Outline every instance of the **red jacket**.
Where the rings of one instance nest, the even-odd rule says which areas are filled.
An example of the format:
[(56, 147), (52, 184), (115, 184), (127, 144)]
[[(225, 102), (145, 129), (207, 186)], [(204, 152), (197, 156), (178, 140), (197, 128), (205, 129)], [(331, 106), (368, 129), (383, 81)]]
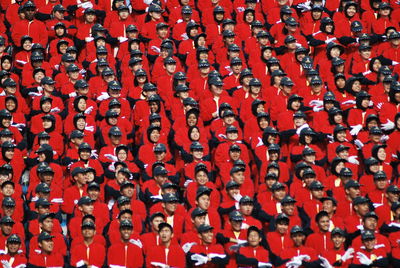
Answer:
[[(137, 246), (133, 244), (129, 243), (118, 242), (111, 245), (107, 252), (108, 260), (108, 264), (110, 267), (117, 266), (122, 266), (128, 268), (141, 268), (144, 262), (142, 249)], [(135, 256), (134, 258), (131, 256)]]
[(162, 263), (168, 265), (172, 267), (182, 267), (180, 268), (186, 267), (185, 254), (181, 247), (179, 245), (175, 245), (171, 244), (167, 249), (164, 245), (159, 245), (152, 248), (148, 253), (146, 257), (146, 267), (159, 267), (156, 265), (151, 264), (154, 262)]
[(94, 241), (89, 245), (86, 245), (84, 242), (77, 244), (72, 247), (71, 248), (71, 264), (77, 267), (82, 266), (86, 261), (88, 265), (98, 266), (96, 267), (101, 267), (104, 263), (106, 255), (105, 254), (105, 246), (101, 244)]

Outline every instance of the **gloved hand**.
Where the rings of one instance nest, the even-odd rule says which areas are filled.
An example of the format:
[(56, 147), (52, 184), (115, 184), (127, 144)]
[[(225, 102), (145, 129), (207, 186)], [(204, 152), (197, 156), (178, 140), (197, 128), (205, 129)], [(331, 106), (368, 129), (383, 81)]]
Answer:
[(389, 120), (387, 120), (387, 123), (383, 124), (381, 124), (382, 129), (386, 131), (387, 131), (391, 130), (395, 128), (395, 126), (394, 122), (393, 122)]
[(192, 180), (186, 180), (184, 184), (184, 187), (187, 188), (190, 183), (194, 181)]
[(348, 162), (352, 163), (353, 164), (359, 165), (359, 161), (357, 160), (358, 156), (349, 156), (348, 158)]
[(233, 197), (238, 203), (242, 197), (242, 195), (240, 194), (235, 194)]
[(309, 255), (304, 254), (302, 255), (296, 256), (291, 259), (294, 260), (300, 260), (301, 262), (304, 261), (309, 261), (311, 259)]
[(43, 88), (40, 86), (38, 86), (37, 89), (40, 93), (41, 92), (43, 91)]
[(297, 6), (300, 10), (302, 12), (306, 12), (310, 10), (311, 10), (311, 3), (310, 1), (306, 1), (308, 2), (298, 4)]
[(142, 242), (138, 239), (130, 239), (129, 242), (139, 247), (140, 248), (142, 248), (143, 247)]
[(207, 263), (208, 262), (208, 258), (209, 257), (198, 254), (194, 254), (191, 256), (191, 260), (196, 261), (195, 266), (199, 266)]
[(8, 261), (4, 260), (1, 261), (1, 262), (3, 266), (3, 268), (12, 268), (12, 267)]
[(143, 1), (145, 4), (150, 5), (151, 4), (153, 0), (143, 0)]
[(158, 262), (151, 262), (151, 265), (154, 266), (164, 268), (169, 268), (170, 266), (169, 265)]
[(286, 263), (286, 267), (291, 268), (297, 268), (301, 266), (302, 264), (303, 263), (299, 260), (294, 260), (290, 261)]
[(122, 43), (127, 41), (129, 39), (125, 37), (120, 36), (122, 37), (118, 37), (119, 42)]
[(296, 134), (299, 135), (300, 135), (300, 132), (305, 128), (309, 127), (309, 125), (307, 124), (303, 124), (303, 125), (296, 129)]
[(189, 38), (187, 34), (188, 33), (185, 33), (181, 34), (182, 41), (183, 40), (188, 40)]
[(69, 97), (73, 98), (77, 96), (77, 93), (75, 92), (73, 92), (69, 94)]
[(189, 243), (185, 243), (182, 247), (183, 251), (186, 253), (188, 253), (192, 247), (192, 246), (198, 244), (194, 242), (191, 243), (187, 242)]
[(357, 257), (359, 260), (361, 264), (366, 265), (368, 266), (372, 264), (372, 262), (366, 255), (361, 252), (357, 252)]
[(115, 162), (118, 161), (118, 158), (115, 156), (111, 154), (105, 154), (104, 156), (108, 159)]
[(243, 230), (247, 230), (250, 226), (246, 223), (242, 223), (241, 228)]
[(380, 139), (380, 140), (382, 143), (386, 142), (389, 138), (389, 136), (387, 135), (382, 135)]
[(373, 107), (374, 103), (371, 99), (369, 102), (369, 107)]
[(327, 138), (331, 144), (332, 143), (334, 142), (334, 137), (331, 135), (327, 135)]
[(162, 195), (154, 195), (149, 197), (152, 199), (154, 200), (152, 201), (161, 200), (163, 199)]
[(350, 132), (351, 135), (354, 136), (358, 135), (358, 134), (361, 130), (363, 127), (360, 123), (359, 125), (351, 126), (350, 126), (352, 129)]
[(342, 102), (343, 105), (348, 104), (356, 104), (356, 101), (354, 100), (348, 100), (344, 102)]
[(221, 258), (225, 258), (226, 256), (226, 254), (209, 253), (208, 256), (210, 259), (217, 258), (215, 257)]
[(399, 63), (400, 62), (394, 61), (392, 61), (392, 65), (398, 65)]
[(103, 93), (99, 96), (97, 98), (98, 101), (102, 101), (107, 99), (110, 98), (109, 94), (105, 92), (101, 92)]
[(242, 244), (246, 244), (249, 242), (247, 240), (237, 239), (237, 244), (244, 245)]
[(53, 108), (49, 111), (55, 113), (60, 112), (60, 109), (57, 107)]
[(321, 267), (326, 268), (332, 268), (332, 267), (328, 260), (322, 256), (318, 255), (320, 256), (318, 256), (321, 261)]
[(358, 230), (363, 231), (364, 230), (364, 226), (361, 224), (360, 224), (356, 226)]
[(33, 92), (29, 92), (28, 95), (31, 96), (42, 96), (42, 94), (41, 93)]
[(312, 106), (323, 106), (323, 101), (319, 100), (313, 100), (309, 102), (309, 105)]
[(324, 107), (322, 106), (314, 106), (313, 109), (314, 112), (318, 112), (324, 110)]
[(92, 41), (95, 39), (92, 37), (85, 37), (85, 40), (87, 43)]
[(24, 127), (25, 129), (26, 125), (22, 123), (12, 123), (11, 125), (17, 128), (18, 128), (18, 130), (22, 131)]
[(155, 46), (151, 46), (151, 50), (152, 50), (157, 53), (160, 53), (161, 51), (159, 47)]
[(97, 150), (91, 150), (91, 157), (93, 157), (97, 159), (98, 157)]
[(87, 130), (91, 132), (95, 131), (94, 130), (94, 126), (85, 126), (85, 130)]
[(364, 145), (359, 139), (356, 139), (354, 142), (354, 143), (359, 151), (360, 150), (365, 146)]
[(82, 9), (93, 8), (93, 4), (89, 1), (87, 2), (86, 2), (79, 4), (78, 7), (80, 5), (80, 7), (84, 8)]
[(92, 106), (88, 107), (84, 112), (85, 114), (89, 114), (93, 111), (94, 107)]
[(272, 267), (272, 264), (265, 262), (258, 262), (258, 267), (263, 268), (268, 268)]

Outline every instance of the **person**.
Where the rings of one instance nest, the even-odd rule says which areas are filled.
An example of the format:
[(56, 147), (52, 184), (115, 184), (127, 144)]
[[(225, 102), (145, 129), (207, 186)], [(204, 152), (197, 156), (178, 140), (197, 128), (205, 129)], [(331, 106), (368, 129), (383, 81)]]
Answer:
[(55, 250), (53, 238), (55, 237), (44, 230), (38, 237), (38, 244), (40, 249), (39, 251), (35, 251), (29, 256), (28, 265), (32, 265), (32, 267), (45, 267), (49, 266), (54, 267), (64, 267), (64, 259), (62, 255)]

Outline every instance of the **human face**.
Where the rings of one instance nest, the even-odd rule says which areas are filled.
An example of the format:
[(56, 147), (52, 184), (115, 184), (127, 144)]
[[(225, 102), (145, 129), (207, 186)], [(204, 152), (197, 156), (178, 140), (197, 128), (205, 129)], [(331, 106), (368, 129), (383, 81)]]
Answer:
[(252, 213), (254, 206), (254, 205), (250, 203), (247, 203), (240, 205), (240, 211), (242, 214), (246, 216), (250, 216)]
[(305, 239), (305, 235), (301, 233), (297, 233), (291, 236), (294, 243), (296, 247), (298, 247), (302, 246)]
[(204, 154), (203, 151), (204, 150), (193, 150), (192, 154), (194, 158), (199, 160), (200, 159), (202, 158)]
[(263, 129), (264, 129), (269, 126), (268, 120), (266, 118), (262, 118), (258, 121), (260, 122), (258, 123), (260, 128)]
[(207, 210), (209, 208), (210, 204), (210, 196), (205, 194), (201, 196), (197, 199), (196, 204), (201, 208), (205, 210)]
[(91, 204), (87, 204), (80, 206), (80, 210), (85, 214), (88, 215), (92, 215), (93, 213), (94, 207), (92, 202)]
[(44, 240), (40, 242), (39, 243), (39, 247), (40, 247), (42, 251), (49, 253), (53, 251), (54, 247), (54, 243), (52, 239), (48, 239), (50, 240)]
[(155, 143), (159, 141), (160, 137), (160, 132), (157, 130), (153, 130), (150, 135), (150, 140)]
[(386, 179), (382, 179), (378, 180), (375, 180), (375, 184), (377, 189), (382, 190), (384, 190), (386, 188), (387, 184), (388, 183)]
[(335, 235), (331, 237), (335, 249), (340, 249), (345, 241), (345, 237), (340, 235)]
[(25, 51), (30, 51), (32, 46), (32, 42), (29, 40), (25, 40), (22, 46)]
[(288, 232), (288, 228), (289, 228), (288, 222), (284, 221), (281, 221), (276, 224), (276, 228), (279, 234), (280, 233), (282, 235), (286, 234)]
[(168, 214), (172, 214), (176, 211), (178, 203), (179, 202), (166, 202), (168, 203), (163, 203), (163, 206), (166, 211)]
[(232, 227), (233, 231), (239, 232), (241, 230), (242, 222), (243, 221), (238, 221), (230, 220), (230, 223)]
[(121, 238), (126, 241), (130, 239), (131, 233), (132, 235), (133, 229), (131, 228), (127, 228), (125, 227), (120, 229)]
[(334, 204), (331, 200), (327, 200), (322, 203), (322, 209), (328, 213), (331, 213), (335, 211), (336, 210), (336, 206), (334, 206)]
[(187, 118), (187, 124), (189, 127), (194, 126), (197, 124), (197, 116), (194, 114), (190, 114)]
[(3, 61), (1, 66), (3, 70), (10, 70), (11, 68), (11, 62), (7, 59)]
[(89, 228), (85, 228), (83, 229), (82, 230), (82, 236), (85, 238), (90, 238), (94, 237), (95, 233), (95, 229)]
[(362, 216), (363, 216), (369, 212), (369, 207), (368, 203), (362, 203), (364, 204), (359, 204), (354, 207), (357, 212)]
[(290, 216), (294, 215), (295, 205), (294, 203), (287, 203), (282, 205), (282, 213), (283, 211), (286, 215)]
[(211, 89), (212, 93), (216, 96), (220, 96), (221, 95), (223, 90), (222, 87), (222, 86), (211, 85)]
[(329, 230), (330, 225), (330, 221), (329, 217), (322, 217), (318, 222), (318, 226), (321, 231), (324, 232), (328, 232)]
[(198, 172), (197, 172), (195, 176), (196, 182), (200, 185), (204, 185), (209, 181), (208, 176), (205, 171), (200, 171)]
[(387, 156), (385, 149), (386, 148), (380, 148), (377, 153), (377, 156), (378, 160), (383, 161), (385, 161)]
[(170, 242), (173, 236), (173, 234), (170, 228), (168, 227), (164, 227), (163, 229), (159, 231), (159, 235), (161, 240), (161, 242), (165, 244)]
[(277, 189), (279, 190), (275, 190), (273, 193), (274, 198), (278, 200), (282, 200), (285, 197), (286, 193), (285, 189)]
[(190, 134), (190, 138), (194, 141), (198, 141), (200, 138), (200, 133), (198, 129), (197, 128), (193, 128)]
[(208, 245), (212, 243), (214, 234), (212, 229), (208, 231), (204, 232), (200, 234), (200, 237), (204, 244)]
[(232, 179), (238, 183), (238, 184), (242, 185), (244, 183), (245, 177), (244, 173), (243, 171), (239, 171), (233, 174), (232, 175)]
[(234, 141), (238, 139), (238, 132), (230, 132), (228, 133), (227, 134), (227, 139), (231, 141)]
[(16, 254), (21, 247), (21, 243), (7, 243), (7, 249), (10, 254)]
[(347, 8), (346, 12), (347, 16), (351, 18), (352, 17), (356, 14), (357, 11), (355, 7), (353, 6), (351, 6)]
[(53, 229), (54, 225), (53, 220), (53, 218), (50, 217), (46, 218), (41, 224), (40, 222), (40, 227), (45, 231), (51, 233)]
[(160, 185), (160, 186), (164, 184), (167, 180), (168, 179), (167, 175), (158, 175), (160, 176), (156, 176), (154, 177), (158, 185)]
[(370, 239), (368, 240), (363, 240), (362, 242), (365, 247), (367, 251), (372, 251), (375, 247), (376, 243), (376, 239)]

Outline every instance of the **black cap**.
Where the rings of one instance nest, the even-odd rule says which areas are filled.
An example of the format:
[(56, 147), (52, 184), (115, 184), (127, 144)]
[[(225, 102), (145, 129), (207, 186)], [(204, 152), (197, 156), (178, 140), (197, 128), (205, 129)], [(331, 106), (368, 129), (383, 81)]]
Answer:
[(2, 202), (2, 206), (5, 207), (15, 207), (16, 205), (15, 200), (11, 197), (5, 197)]
[(204, 149), (203, 145), (199, 142), (198, 141), (194, 141), (194, 143), (193, 141), (190, 147), (190, 150), (204, 150)]
[(164, 167), (160, 166), (156, 166), (154, 169), (153, 174), (153, 176), (167, 176), (168, 172)]
[(130, 204), (131, 200), (129, 197), (124, 196), (120, 196), (119, 198), (118, 196), (117, 202), (118, 206), (120, 206), (124, 204)]
[(339, 173), (340, 177), (351, 177), (353, 176), (353, 172), (351, 171), (352, 170), (346, 167), (345, 167), (341, 169)]
[(362, 232), (361, 235), (361, 240), (365, 241), (366, 240), (373, 240), (375, 239), (375, 235), (372, 231), (368, 230), (366, 230)]
[(45, 76), (47, 77), (43, 77), (40, 83), (43, 85), (54, 85), (55, 83), (55, 82), (51, 77)]
[(84, 196), (82, 197), (78, 200), (78, 204), (79, 206), (84, 205), (88, 205), (93, 203), (94, 201), (88, 196)]
[(210, 225), (206, 224), (201, 224), (197, 229), (198, 233), (203, 233), (214, 229), (214, 227)]
[(179, 188), (179, 186), (171, 182), (168, 181), (164, 183), (161, 187), (163, 189), (174, 189), (178, 190)]
[(10, 217), (8, 216), (3, 216), (0, 220), (0, 224), (15, 224), (14, 220)]
[(271, 190), (274, 191), (282, 189), (286, 189), (285, 185), (283, 183), (279, 182), (276, 182), (271, 186)]
[(285, 86), (294, 86), (294, 84), (292, 80), (288, 77), (283, 77), (280, 82), (280, 85)]
[(81, 229), (91, 229), (95, 230), (96, 228), (95, 223), (93, 221), (88, 220), (84, 221), (81, 225)]
[(82, 138), (84, 137), (84, 133), (78, 130), (74, 130), (73, 132), (72, 130), (70, 137), (71, 139), (78, 138)]
[(254, 200), (249, 196), (244, 196), (240, 199), (239, 204), (254, 204)]
[(36, 153), (51, 152), (53, 151), (52, 147), (50, 145), (46, 144), (42, 144), (36, 151)]
[(43, 198), (39, 198), (35, 203), (35, 208), (38, 208), (40, 206), (45, 207), (49, 207), (51, 204), (48, 200)]
[(303, 156), (312, 155), (316, 154), (315, 150), (313, 148), (309, 147), (305, 147), (302, 152), (302, 154)]
[(391, 207), (391, 211), (395, 212), (399, 207), (400, 209), (400, 202), (396, 201), (397, 202), (392, 203)]
[(119, 82), (114, 80), (112, 82), (111, 80), (108, 84), (108, 88), (112, 90), (121, 90), (122, 88)]
[(302, 227), (297, 225), (293, 227), (292, 227), (290, 231), (290, 234), (293, 235), (298, 233), (305, 234), (305, 233)]
[(288, 223), (289, 223), (290, 220), (288, 216), (284, 213), (280, 213), (276, 216), (275, 221), (277, 223), (284, 221)]
[(11, 234), (7, 239), (7, 244), (20, 244), (22, 243), (20, 237), (16, 234)]
[(179, 199), (175, 193), (168, 193), (163, 195), (163, 199), (162, 201), (166, 203), (179, 202)]
[(49, 186), (45, 183), (41, 183), (37, 185), (35, 189), (36, 192), (39, 193), (50, 193), (51, 190)]
[(40, 221), (38, 222), (43, 222), (45, 219), (50, 218), (54, 219), (55, 218), (55, 214), (53, 213), (43, 213), (45, 214), (41, 214), (38, 219)]
[(206, 186), (200, 185), (202, 186), (199, 186), (196, 192), (196, 199), (197, 199), (203, 195), (207, 195), (210, 196), (210, 195), (213, 190), (213, 189), (210, 188)]
[(387, 180), (387, 176), (385, 172), (383, 171), (377, 171), (377, 172), (373, 174), (373, 179), (376, 180)]
[[(88, 184), (87, 189), (88, 192), (90, 189), (95, 189), (100, 190), (100, 185), (94, 181), (92, 181), (92, 182)], [(126, 180), (125, 182), (127, 182)]]
[(191, 7), (189, 6), (183, 6), (181, 10), (181, 13), (184, 14), (192, 14), (193, 12)]
[(357, 197), (353, 199), (353, 205), (356, 205), (368, 203), (370, 201), (365, 197), (361, 196), (357, 196)]
[(343, 237), (345, 236), (345, 231), (343, 229), (336, 227), (333, 229), (332, 229), (331, 233), (331, 237), (335, 235), (339, 235)]
[(86, 173), (86, 169), (82, 167), (76, 167), (72, 170), (71, 174), (73, 177), (79, 174), (83, 174)]
[(336, 206), (337, 204), (337, 200), (335, 198), (328, 196), (326, 197), (322, 197), (320, 200), (321, 204), (322, 203), (326, 201), (332, 201), (333, 205)]
[(285, 20), (285, 24), (289, 25), (290, 26), (297, 26), (298, 24), (298, 23), (294, 17), (289, 17), (289, 18)]
[(121, 229), (123, 228), (127, 228), (132, 229), (133, 228), (133, 224), (132, 221), (128, 220), (123, 220), (119, 222), (121, 223), (120, 224), (119, 228)]
[(198, 216), (208, 215), (206, 214), (208, 213), (207, 210), (204, 210), (199, 207), (196, 207), (191, 213), (191, 218), (193, 219)]
[(363, 219), (370, 218), (375, 218), (377, 220), (379, 219), (378, 215), (373, 211), (369, 211), (371, 212), (366, 213), (363, 218)]
[(226, 185), (225, 187), (227, 191), (228, 190), (232, 188), (239, 188), (240, 186), (236, 181), (230, 180)]
[(345, 189), (354, 188), (360, 188), (361, 186), (358, 181), (352, 180), (348, 180), (350, 181), (347, 181), (345, 185)]
[(391, 185), (387, 187), (386, 192), (389, 193), (400, 193), (400, 188), (396, 185)]
[(158, 153), (166, 152), (167, 150), (166, 146), (164, 144), (160, 143), (156, 145), (153, 150), (155, 152), (160, 152)]
[(357, 20), (352, 22), (350, 28), (351, 26), (351, 31), (354, 32), (358, 32), (362, 31), (363, 27), (361, 22)]
[(321, 182), (317, 181), (314, 181), (310, 184), (309, 189), (312, 190), (320, 190), (325, 188), (323, 184)]
[(232, 210), (229, 214), (229, 219), (233, 221), (243, 221), (244, 219), (242, 213), (238, 212), (240, 211), (235, 210), (233, 212)]
[(339, 66), (345, 63), (345, 62), (342, 58), (338, 57), (333, 57), (331, 61), (333, 66)]
[(50, 240), (55, 237), (53, 236), (47, 232), (43, 231), (43, 232), (39, 234), (38, 239), (38, 241), (39, 243), (45, 240)]
[(286, 195), (280, 202), (282, 205), (287, 204), (296, 203), (297, 201), (292, 197), (290, 195)]

